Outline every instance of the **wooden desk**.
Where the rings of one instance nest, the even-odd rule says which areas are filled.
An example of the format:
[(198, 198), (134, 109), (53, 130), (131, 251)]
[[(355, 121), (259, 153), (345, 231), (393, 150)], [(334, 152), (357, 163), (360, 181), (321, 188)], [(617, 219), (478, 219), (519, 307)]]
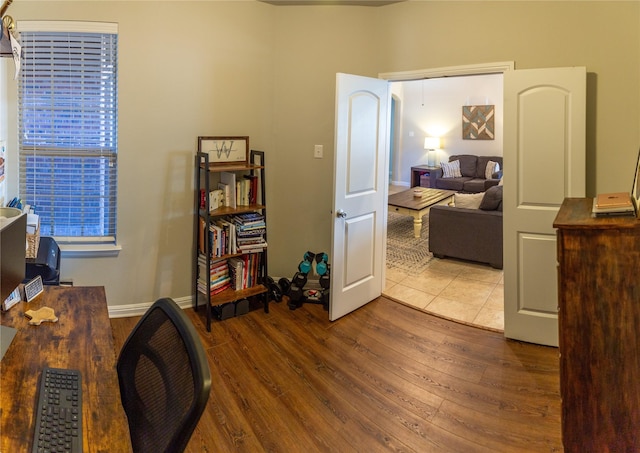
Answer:
[[(131, 452), (131, 445), (126, 417), (121, 405), (119, 387), (116, 371), (116, 357), (104, 290), (102, 287), (67, 287), (45, 286), (45, 292), (35, 300), (29, 303), (21, 302), (2, 315), (2, 324), (19, 329), (9, 349), (0, 363), (0, 430), (1, 434), (0, 452), (31, 452), (35, 418), (33, 413), (41, 370), (44, 366), (79, 369), (82, 373), (83, 391), (83, 452), (107, 451), (112, 452)], [(24, 312), (30, 309), (37, 309), (43, 306), (52, 307), (60, 320), (55, 323), (43, 323), (39, 326), (30, 326)]]

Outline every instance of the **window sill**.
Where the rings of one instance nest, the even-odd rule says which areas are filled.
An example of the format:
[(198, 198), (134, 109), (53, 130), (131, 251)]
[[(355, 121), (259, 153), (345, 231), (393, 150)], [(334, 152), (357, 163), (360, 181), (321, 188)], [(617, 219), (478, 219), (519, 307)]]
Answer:
[(58, 243), (61, 253), (61, 257), (78, 258), (87, 258), (100, 257), (117, 256), (122, 249), (122, 246), (118, 244), (72, 244)]

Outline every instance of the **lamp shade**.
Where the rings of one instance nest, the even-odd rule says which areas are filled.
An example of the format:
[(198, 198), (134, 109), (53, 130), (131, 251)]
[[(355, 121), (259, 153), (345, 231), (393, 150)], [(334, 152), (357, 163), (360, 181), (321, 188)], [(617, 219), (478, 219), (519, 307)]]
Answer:
[(440, 147), (440, 138), (436, 137), (425, 137), (424, 145), (424, 149), (430, 150), (439, 149)]

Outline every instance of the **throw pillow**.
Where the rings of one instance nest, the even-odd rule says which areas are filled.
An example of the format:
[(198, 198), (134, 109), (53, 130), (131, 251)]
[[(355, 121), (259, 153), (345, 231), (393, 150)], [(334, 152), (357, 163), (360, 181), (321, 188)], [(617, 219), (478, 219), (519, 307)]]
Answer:
[(485, 179), (493, 179), (493, 174), (499, 171), (500, 169), (499, 163), (490, 160), (487, 163), (485, 171)]
[(485, 193), (479, 192), (481, 193), (466, 194), (458, 193), (454, 194), (454, 205), (458, 208), (477, 209), (479, 208)]
[(498, 185), (490, 188), (485, 192), (480, 205), (478, 209), (485, 210), (498, 210), (502, 202), (503, 190), (503, 186)]
[(441, 162), (441, 167), (443, 171), (443, 178), (447, 178), (462, 177), (460, 169), (460, 162), (457, 160), (450, 162)]

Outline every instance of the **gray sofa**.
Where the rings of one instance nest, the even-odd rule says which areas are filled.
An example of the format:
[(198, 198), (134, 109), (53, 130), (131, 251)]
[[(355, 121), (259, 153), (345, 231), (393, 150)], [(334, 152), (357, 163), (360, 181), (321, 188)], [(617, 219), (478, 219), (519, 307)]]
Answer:
[[(497, 269), (503, 269), (503, 237), (502, 186), (498, 186), (489, 190), (485, 195), (481, 206), (485, 209), (472, 209), (441, 205), (436, 205), (430, 208), (429, 215), (429, 251), (439, 258), (449, 257), (486, 263)], [(491, 193), (492, 201), (487, 199)]]
[[(503, 159), (501, 156), (453, 155), (449, 157), (449, 162), (456, 160), (460, 160), (460, 170), (463, 177), (443, 178), (443, 173), (441, 168), (436, 171), (435, 182), (435, 187), (439, 189), (452, 190), (460, 192), (474, 193), (483, 192), (493, 186), (497, 185), (502, 177)], [(485, 170), (489, 161), (497, 162), (500, 167), (500, 171), (493, 174), (491, 179), (485, 178)]]

